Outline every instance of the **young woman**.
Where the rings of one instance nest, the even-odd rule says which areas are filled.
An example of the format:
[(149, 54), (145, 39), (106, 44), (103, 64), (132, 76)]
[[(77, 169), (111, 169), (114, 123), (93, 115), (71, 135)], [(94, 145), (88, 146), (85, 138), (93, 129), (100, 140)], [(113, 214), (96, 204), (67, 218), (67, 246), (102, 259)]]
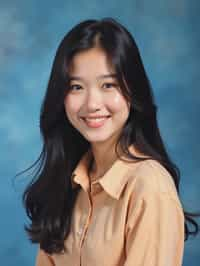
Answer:
[[(31, 220), (31, 224), (26, 229), (32, 242), (39, 244), (36, 262), (36, 266), (73, 266), (77, 265), (100, 266), (182, 266), (184, 243), (189, 234), (198, 234), (198, 224), (191, 218), (200, 214), (187, 213), (183, 209), (179, 195), (179, 171), (169, 158), (159, 131), (156, 114), (157, 108), (154, 102), (151, 86), (146, 74), (137, 46), (132, 36), (125, 27), (112, 18), (105, 18), (100, 20), (86, 20), (75, 26), (64, 38), (58, 48), (54, 61), (46, 93), (41, 110), (40, 127), (44, 145), (38, 160), (32, 165), (39, 163), (35, 177), (24, 192), (23, 198), (27, 214)], [(189, 231), (186, 219), (195, 226), (195, 231)]]

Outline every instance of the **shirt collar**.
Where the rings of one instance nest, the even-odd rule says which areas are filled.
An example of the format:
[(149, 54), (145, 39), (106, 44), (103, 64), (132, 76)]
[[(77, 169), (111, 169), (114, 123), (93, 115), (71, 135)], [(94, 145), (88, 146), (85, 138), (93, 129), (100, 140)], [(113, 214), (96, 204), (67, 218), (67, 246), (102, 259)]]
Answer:
[[(132, 163), (123, 161), (119, 159), (117, 159), (113, 164), (109, 170), (100, 178), (97, 180), (108, 194), (118, 200), (130, 176), (127, 172), (131, 169), (133, 169), (133, 165)], [(77, 186), (77, 184), (80, 184), (85, 190), (89, 183), (89, 179), (87, 171), (89, 162), (91, 157), (91, 150), (89, 149), (82, 157), (76, 167), (72, 174), (71, 179), (73, 188)], [(130, 145), (129, 148), (130, 151), (135, 149), (133, 145)], [(122, 159), (128, 160), (126, 156), (121, 156)]]

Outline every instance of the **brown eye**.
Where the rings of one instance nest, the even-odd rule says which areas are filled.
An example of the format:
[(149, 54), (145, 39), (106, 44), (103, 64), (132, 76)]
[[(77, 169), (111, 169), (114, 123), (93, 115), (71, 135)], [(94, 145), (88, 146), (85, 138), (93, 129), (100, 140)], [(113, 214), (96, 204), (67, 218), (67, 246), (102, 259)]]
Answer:
[(104, 82), (103, 87), (109, 88), (116, 87), (118, 85), (115, 83), (105, 83)]
[(82, 87), (79, 85), (73, 84), (75, 85), (72, 85), (68, 88), (71, 90), (77, 90)]

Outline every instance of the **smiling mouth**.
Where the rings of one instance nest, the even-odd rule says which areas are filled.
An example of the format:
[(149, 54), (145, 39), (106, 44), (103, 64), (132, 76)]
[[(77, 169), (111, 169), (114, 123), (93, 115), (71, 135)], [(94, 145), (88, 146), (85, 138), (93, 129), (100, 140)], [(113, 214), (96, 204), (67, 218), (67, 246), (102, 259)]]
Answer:
[(103, 126), (110, 116), (105, 116), (107, 117), (92, 118), (82, 118), (82, 119), (84, 122), (88, 127), (97, 128)]

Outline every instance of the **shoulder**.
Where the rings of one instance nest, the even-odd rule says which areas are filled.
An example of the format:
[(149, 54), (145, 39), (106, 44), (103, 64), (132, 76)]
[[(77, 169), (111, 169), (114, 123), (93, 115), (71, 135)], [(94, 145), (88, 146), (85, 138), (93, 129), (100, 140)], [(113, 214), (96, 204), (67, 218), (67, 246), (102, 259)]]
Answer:
[(139, 162), (137, 166), (130, 167), (128, 175), (129, 175), (127, 186), (127, 188), (131, 194), (133, 194), (134, 198), (141, 199), (149, 198), (149, 196), (156, 195), (164, 195), (174, 200), (181, 206), (180, 200), (176, 188), (172, 175), (167, 170), (161, 163), (152, 159)]

